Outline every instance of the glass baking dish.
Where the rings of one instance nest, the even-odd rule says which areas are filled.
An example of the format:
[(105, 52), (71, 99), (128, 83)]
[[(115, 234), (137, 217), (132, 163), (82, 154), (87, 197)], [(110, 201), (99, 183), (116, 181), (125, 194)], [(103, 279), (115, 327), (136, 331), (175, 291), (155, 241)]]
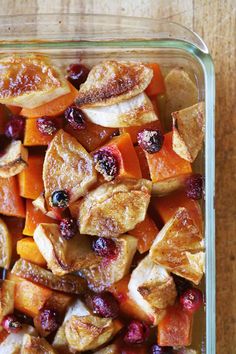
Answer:
[(193, 343), (192, 347), (200, 353), (215, 354), (215, 241), (214, 218), (214, 101), (215, 94), (214, 81), (214, 67), (206, 45), (199, 36), (186, 28), (174, 23), (160, 22), (148, 19), (112, 16), (71, 14), (42, 14), (38, 15), (29, 15), (0, 17), (0, 56), (5, 56), (14, 53), (22, 54), (27, 53), (41, 53), (51, 56), (53, 61), (61, 66), (65, 66), (74, 61), (80, 59), (90, 65), (107, 58), (113, 58), (127, 60), (154, 61), (158, 62), (165, 73), (172, 67), (180, 66), (187, 70), (197, 85), (199, 94), (199, 100), (206, 100), (206, 128), (204, 149), (195, 166), (196, 171), (205, 174), (205, 200), (202, 204), (204, 220), (206, 255), (206, 270), (205, 283), (206, 303), (205, 310), (196, 317), (193, 332)]

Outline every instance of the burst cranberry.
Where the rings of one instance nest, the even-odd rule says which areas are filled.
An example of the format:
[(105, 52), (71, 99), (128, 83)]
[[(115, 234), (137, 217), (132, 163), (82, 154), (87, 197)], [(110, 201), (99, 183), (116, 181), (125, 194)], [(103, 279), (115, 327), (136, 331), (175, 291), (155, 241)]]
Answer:
[(156, 129), (156, 130), (149, 129), (145, 129), (141, 131), (140, 131), (137, 136), (138, 143), (141, 147), (142, 148), (150, 154), (152, 154), (158, 152), (162, 148), (164, 140), (164, 137), (160, 130)]
[(54, 134), (57, 130), (57, 126), (55, 120), (51, 119), (47, 117), (41, 117), (43, 118), (38, 118), (36, 124), (37, 122), (37, 129), (44, 135), (48, 135), (50, 136)]
[(172, 274), (176, 287), (177, 292), (180, 297), (181, 295), (181, 294), (187, 290), (192, 287), (192, 286), (191, 282), (186, 279), (181, 277), (174, 274)]
[(180, 302), (183, 308), (187, 311), (191, 313), (193, 313), (195, 312), (202, 306), (203, 302), (203, 297), (202, 293), (199, 289), (195, 288), (190, 288), (183, 293), (180, 298)]
[(204, 179), (202, 175), (200, 174), (196, 174), (191, 176), (186, 180), (186, 193), (187, 197), (196, 200), (201, 199), (203, 194), (204, 183)]
[(52, 332), (58, 329), (59, 325), (60, 325), (59, 320), (59, 315), (57, 311), (53, 309), (42, 309), (40, 312), (39, 319), (43, 330), (47, 331)]
[(92, 310), (94, 313), (101, 317), (108, 318), (116, 318), (119, 314), (119, 306), (118, 302), (114, 296), (109, 292), (102, 292), (104, 293), (89, 295), (86, 300), (86, 301), (88, 305)]
[(24, 132), (25, 123), (25, 119), (23, 117), (15, 115), (10, 119), (6, 125), (5, 130), (5, 135), (9, 138), (15, 140), (23, 138)]
[(93, 241), (93, 249), (95, 253), (99, 256), (104, 257), (115, 258), (115, 255), (116, 257), (118, 250), (115, 241), (111, 239), (99, 237), (97, 240)]
[(75, 106), (71, 106), (67, 108), (64, 114), (66, 120), (69, 125), (75, 130), (82, 130), (86, 128), (85, 117), (84, 112), (83, 114), (82, 110)]
[(77, 224), (75, 219), (71, 218), (65, 218), (63, 219), (62, 219), (59, 225), (60, 231), (61, 234), (64, 239), (68, 240), (74, 237), (76, 234), (78, 230)]
[(79, 89), (81, 84), (85, 82), (89, 73), (89, 69), (85, 66), (81, 64), (71, 64), (68, 68), (67, 70), (68, 74), (67, 79), (78, 89)]
[(67, 192), (63, 190), (60, 190), (53, 192), (51, 198), (51, 203), (53, 207), (60, 208), (66, 208), (68, 206), (69, 202), (69, 196)]
[(5, 316), (2, 322), (2, 325), (5, 330), (9, 333), (16, 333), (21, 330), (22, 326), (20, 322), (18, 320), (16, 316), (12, 315), (8, 315), (6, 316)]
[(98, 172), (102, 174), (105, 179), (105, 180), (110, 181), (112, 180), (118, 175), (119, 171), (119, 164), (117, 158), (111, 152), (107, 150), (101, 149), (94, 153), (93, 158), (94, 158), (95, 168)]
[(134, 320), (132, 321), (131, 321), (127, 328), (126, 332), (124, 336), (124, 342), (128, 344), (140, 344), (145, 342), (149, 335), (149, 333), (150, 331), (148, 326), (143, 322), (135, 320)]
[(157, 345), (153, 345), (151, 349), (151, 354), (172, 354), (173, 352), (173, 348), (171, 347), (161, 346)]

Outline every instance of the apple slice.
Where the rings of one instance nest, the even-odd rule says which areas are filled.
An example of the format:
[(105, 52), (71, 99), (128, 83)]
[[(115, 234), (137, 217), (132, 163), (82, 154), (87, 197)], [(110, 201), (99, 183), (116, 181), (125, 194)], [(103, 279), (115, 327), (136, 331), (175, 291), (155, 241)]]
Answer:
[(1, 218), (0, 221), (0, 267), (7, 269), (9, 269), (11, 261), (12, 249), (12, 239), (7, 227), (7, 226), (3, 220)]
[(0, 158), (0, 177), (7, 178), (17, 175), (27, 167), (28, 154), (28, 150), (23, 146), (20, 140), (15, 140), (17, 141), (12, 141), (7, 147), (4, 153)]
[(50, 344), (43, 338), (32, 336), (29, 334), (25, 334), (23, 337), (21, 350), (21, 354), (56, 354), (56, 352)]
[(0, 353), (19, 354), (21, 350), (23, 339), (25, 334), (29, 334), (33, 336), (36, 336), (37, 334), (35, 328), (31, 326), (27, 325), (23, 325), (21, 330), (19, 332), (15, 333), (10, 333), (0, 345)]
[(204, 272), (204, 244), (201, 233), (199, 229), (191, 218), (186, 208), (179, 208), (172, 217), (161, 230), (157, 236), (150, 250), (150, 256), (152, 261), (166, 268), (170, 271), (191, 281), (196, 284), (199, 284)]
[(201, 150), (204, 136), (205, 120), (205, 106), (204, 102), (201, 102), (185, 109), (172, 113), (173, 123), (173, 150), (181, 157), (189, 162), (193, 162), (196, 158), (200, 150)]
[(0, 280), (0, 324), (1, 324), (4, 317), (9, 314), (13, 313), (14, 309), (14, 299), (15, 283), (11, 281), (7, 280)]

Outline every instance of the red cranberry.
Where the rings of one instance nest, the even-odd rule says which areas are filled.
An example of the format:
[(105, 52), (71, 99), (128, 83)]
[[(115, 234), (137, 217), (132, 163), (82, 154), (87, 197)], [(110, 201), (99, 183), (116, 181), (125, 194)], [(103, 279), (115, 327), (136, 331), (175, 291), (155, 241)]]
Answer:
[(67, 108), (64, 114), (66, 120), (69, 125), (75, 130), (82, 130), (86, 128), (85, 117), (85, 116), (82, 110), (75, 106), (71, 106)]
[(59, 319), (59, 315), (57, 311), (53, 309), (43, 309), (40, 311), (39, 318), (42, 329), (46, 331), (52, 332), (58, 329), (58, 328), (60, 324)]
[(114, 296), (109, 292), (102, 292), (104, 293), (89, 295), (86, 300), (86, 301), (88, 305), (92, 310), (94, 314), (96, 314), (101, 317), (110, 318), (116, 318), (119, 314), (119, 306), (118, 302)]
[(204, 183), (204, 179), (202, 175), (200, 174), (195, 174), (187, 178), (186, 183), (186, 193), (187, 197), (196, 200), (201, 199), (203, 194)]
[(67, 192), (63, 190), (60, 190), (53, 192), (51, 198), (51, 202), (53, 207), (62, 208), (64, 208), (68, 207), (69, 201), (69, 196)]
[(5, 135), (9, 138), (15, 140), (23, 138), (24, 132), (25, 123), (25, 119), (23, 117), (15, 115), (16, 116), (12, 116), (12, 117), (7, 123), (5, 129)]
[(65, 218), (63, 219), (62, 219), (59, 225), (60, 231), (61, 234), (64, 239), (68, 240), (74, 237), (76, 234), (78, 230), (77, 224), (75, 219), (71, 218)]
[(9, 333), (16, 333), (20, 331), (22, 327), (21, 323), (18, 320), (16, 316), (12, 315), (8, 315), (4, 317), (2, 323), (3, 328)]
[(84, 65), (80, 64), (72, 64), (68, 67), (67, 71), (68, 73), (67, 79), (78, 89), (79, 89), (81, 84), (85, 82), (89, 73), (89, 69)]
[(172, 347), (162, 346), (157, 345), (153, 345), (151, 349), (151, 354), (173, 354), (173, 349)]
[(98, 172), (102, 174), (105, 179), (105, 180), (110, 181), (114, 179), (118, 174), (119, 172), (119, 164), (117, 158), (110, 151), (103, 149), (101, 149), (96, 152), (95, 152), (93, 156), (95, 165), (95, 168)]
[(192, 313), (196, 312), (202, 305), (203, 303), (203, 297), (202, 293), (199, 289), (195, 288), (190, 288), (183, 293), (180, 298), (180, 302), (184, 309), (189, 312)]
[(43, 118), (38, 118), (36, 123), (37, 125), (37, 129), (44, 135), (48, 135), (50, 136), (54, 134), (57, 130), (58, 129), (56, 124), (55, 120), (51, 119), (47, 117), (41, 117)]
[(95, 253), (99, 256), (104, 257), (115, 258), (117, 254), (118, 251), (117, 246), (114, 240), (106, 238), (99, 237), (94, 241), (93, 242), (92, 246)]
[(149, 129), (145, 129), (141, 131), (140, 131), (137, 136), (138, 143), (141, 147), (142, 148), (150, 154), (152, 154), (158, 152), (162, 148), (164, 140), (164, 137), (161, 131), (157, 129), (155, 130)]
[(176, 275), (174, 274), (172, 274), (176, 287), (177, 292), (179, 296), (184, 292), (187, 290), (192, 287), (192, 286), (191, 282), (184, 278)]
[(127, 328), (124, 338), (124, 342), (128, 344), (140, 344), (145, 342), (149, 335), (149, 333), (150, 331), (148, 326), (143, 322), (136, 320), (132, 320), (134, 321), (131, 321)]

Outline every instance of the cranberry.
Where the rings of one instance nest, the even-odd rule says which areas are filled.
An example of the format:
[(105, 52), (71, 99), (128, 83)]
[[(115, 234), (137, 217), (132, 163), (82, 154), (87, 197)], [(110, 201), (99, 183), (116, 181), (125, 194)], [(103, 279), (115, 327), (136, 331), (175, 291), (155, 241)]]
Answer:
[(5, 135), (9, 138), (15, 140), (23, 138), (24, 132), (25, 123), (25, 119), (23, 117), (15, 115), (16, 116), (12, 116), (12, 117), (7, 123), (5, 129)]
[(119, 164), (117, 159), (112, 152), (111, 152), (107, 150), (101, 149), (96, 152), (95, 152), (93, 156), (95, 165), (95, 169), (102, 174), (105, 179), (105, 180), (110, 181), (112, 180), (118, 175), (119, 171)]
[(181, 277), (174, 274), (172, 274), (176, 287), (177, 292), (179, 296), (188, 289), (192, 287), (192, 286), (191, 282), (186, 279)]
[(109, 292), (102, 292), (104, 293), (90, 295), (86, 298), (86, 302), (90, 308), (91, 308), (94, 313), (101, 317), (110, 318), (115, 318), (118, 316), (119, 312), (119, 306), (118, 302), (114, 296)]
[(8, 139), (6, 136), (2, 135), (0, 135), (0, 157), (4, 155), (5, 153), (5, 151), (7, 147), (10, 143), (9, 137)]
[(43, 309), (40, 311), (39, 318), (42, 329), (46, 331), (52, 332), (58, 329), (59, 325), (60, 325), (59, 320), (59, 315), (57, 311), (53, 309)]
[(69, 125), (75, 130), (82, 130), (86, 128), (85, 117), (85, 116), (82, 110), (75, 106), (69, 106), (64, 113), (65, 118)]
[(204, 183), (204, 179), (202, 175), (200, 174), (195, 174), (189, 177), (188, 177), (185, 183), (186, 183), (186, 193), (187, 197), (196, 200), (201, 199), (203, 194)]
[(68, 240), (74, 237), (76, 234), (78, 230), (77, 224), (75, 219), (71, 218), (65, 218), (63, 219), (62, 219), (59, 225), (60, 231), (61, 234), (64, 239)]
[(22, 327), (21, 323), (18, 320), (16, 316), (12, 315), (8, 315), (3, 318), (2, 325), (7, 332), (10, 333), (16, 333), (20, 331)]
[(68, 74), (67, 79), (78, 89), (79, 89), (81, 84), (85, 82), (89, 73), (89, 69), (85, 66), (81, 64), (71, 64), (68, 68), (67, 70)]
[(51, 202), (53, 207), (62, 208), (66, 208), (68, 206), (69, 202), (69, 197), (67, 192), (63, 190), (60, 190), (53, 192), (51, 198)]
[(164, 141), (164, 137), (160, 130), (156, 129), (156, 130), (149, 129), (145, 129), (141, 131), (140, 131), (137, 136), (138, 144), (146, 151), (150, 154), (152, 154), (158, 152), (162, 147)]
[(165, 346), (153, 345), (151, 349), (151, 353), (154, 354), (172, 354), (173, 352), (173, 348), (168, 346), (169, 347)]
[(150, 331), (148, 326), (143, 322), (136, 320), (132, 320), (134, 321), (131, 321), (127, 328), (124, 338), (124, 342), (128, 344), (140, 344), (145, 342), (149, 335), (149, 333)]
[(38, 118), (36, 123), (37, 125), (37, 129), (44, 135), (48, 135), (50, 136), (54, 134), (57, 130), (58, 129), (56, 124), (55, 120), (51, 119), (47, 117), (41, 117), (43, 118)]
[(104, 257), (115, 258), (117, 254), (118, 251), (117, 246), (114, 240), (106, 238), (99, 237), (94, 241), (93, 242), (92, 246), (95, 253), (99, 256)]
[(200, 290), (196, 288), (190, 288), (183, 293), (180, 298), (180, 302), (183, 308), (187, 311), (191, 313), (193, 313), (195, 312), (202, 306), (203, 302), (203, 296), (201, 290)]

